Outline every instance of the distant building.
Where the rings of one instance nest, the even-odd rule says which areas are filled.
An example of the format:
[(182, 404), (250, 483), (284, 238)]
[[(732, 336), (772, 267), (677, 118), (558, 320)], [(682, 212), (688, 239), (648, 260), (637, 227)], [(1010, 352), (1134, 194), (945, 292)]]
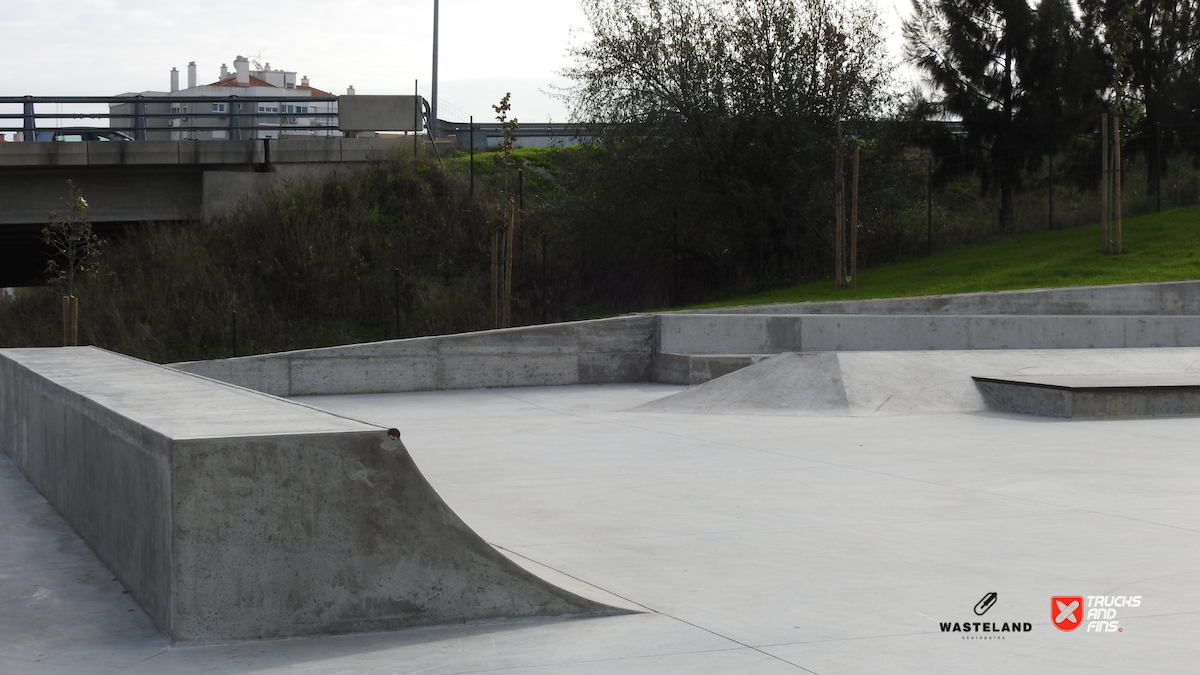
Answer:
[[(222, 63), (219, 80), (210, 84), (197, 86), (197, 67), (194, 61), (187, 65), (187, 88), (179, 89), (179, 71), (172, 67), (169, 92), (151, 91), (121, 94), (122, 97), (141, 96), (226, 99), (209, 102), (144, 102), (145, 140), (191, 140), (252, 139), (313, 136), (341, 136), (335, 116), (319, 116), (315, 113), (337, 113), (337, 103), (333, 101), (296, 102), (292, 101), (237, 103), (229, 100), (230, 96), (261, 98), (276, 97), (327, 97), (333, 94), (311, 87), (306, 76), (297, 81), (297, 72), (271, 69), (269, 62), (259, 70), (250, 70), (250, 61), (239, 55), (235, 60), (233, 73)], [(138, 103), (110, 103), (110, 114), (131, 116), (111, 118), (111, 126), (135, 128)], [(244, 114), (249, 112), (268, 113), (266, 117), (252, 117)], [(195, 117), (194, 113), (219, 114), (215, 116)], [(355, 94), (352, 85), (346, 95)], [(178, 114), (178, 117), (160, 116), (169, 114)]]

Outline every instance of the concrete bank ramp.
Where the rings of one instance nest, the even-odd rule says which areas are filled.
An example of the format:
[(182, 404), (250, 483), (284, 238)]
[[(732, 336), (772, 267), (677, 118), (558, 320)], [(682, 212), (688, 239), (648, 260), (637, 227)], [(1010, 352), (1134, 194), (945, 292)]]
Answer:
[(91, 547), (163, 631), (176, 642), (195, 643), (365, 631), (514, 618), (624, 613), (546, 582), (499, 553), (459, 519), (424, 478), (399, 438), (392, 438), (387, 429), (281, 399), (93, 348), (0, 350), (0, 447)]
[(1158, 349), (1134, 349), (842, 352), (784, 353), (687, 390), (631, 409), (640, 412), (764, 415), (900, 415), (1003, 410), (982, 392), (972, 377), (1200, 373), (1200, 348), (1166, 348)]

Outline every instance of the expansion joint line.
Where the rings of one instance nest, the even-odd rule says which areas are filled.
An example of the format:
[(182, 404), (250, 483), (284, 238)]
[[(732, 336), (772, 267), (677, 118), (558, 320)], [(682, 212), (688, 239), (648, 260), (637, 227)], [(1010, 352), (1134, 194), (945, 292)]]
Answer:
[(598, 586), (577, 576), (541, 562), (502, 546), (489, 542), (494, 547), (508, 554), (519, 557), (539, 566), (545, 567), (557, 573), (643, 609), (647, 612), (657, 614), (687, 625), (768, 657), (784, 663), (814, 675), (820, 675), (815, 671), (804, 667), (752, 645), (719, 633), (713, 630), (665, 612), (647, 606), (620, 594)]

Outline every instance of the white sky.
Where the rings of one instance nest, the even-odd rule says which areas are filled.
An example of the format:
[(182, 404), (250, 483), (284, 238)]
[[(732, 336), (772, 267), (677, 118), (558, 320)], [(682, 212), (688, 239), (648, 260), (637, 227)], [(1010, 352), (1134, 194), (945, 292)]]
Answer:
[[(433, 0), (365, 0), (261, 2), (242, 0), (181, 0), (171, 3), (149, 0), (9, 0), (0, 5), (0, 96), (111, 95), (132, 91), (169, 90), (169, 69), (179, 68), (181, 87), (186, 87), (186, 63), (196, 61), (201, 85), (216, 80), (223, 62), (231, 69), (238, 54), (310, 77), (311, 85), (341, 95), (350, 84), (361, 94), (411, 94), (415, 78), (427, 97), (431, 75)], [(490, 106), (511, 90), (514, 116), (525, 121), (567, 121), (566, 105), (548, 96), (551, 85), (568, 85), (557, 73), (568, 64), (567, 47), (582, 42), (586, 23), (576, 0), (440, 0), (439, 118), (455, 121), (470, 114), (483, 121), (494, 116)], [(906, 8), (909, 0), (880, 0), (880, 11), (888, 23), (896, 26), (897, 4)]]

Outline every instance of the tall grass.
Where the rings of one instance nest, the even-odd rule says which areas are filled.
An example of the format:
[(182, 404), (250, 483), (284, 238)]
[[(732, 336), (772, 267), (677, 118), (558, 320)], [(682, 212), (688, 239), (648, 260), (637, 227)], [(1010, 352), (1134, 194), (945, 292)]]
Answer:
[[(402, 154), (366, 169), (320, 182), (300, 183), (268, 195), (255, 208), (245, 207), (218, 222), (144, 226), (109, 244), (104, 261), (106, 274), (91, 276), (81, 284), (81, 342), (160, 362), (228, 356), (236, 351), (247, 354), (406, 336), (455, 332), (486, 327), (489, 254), (484, 248), (489, 229), (498, 223), (501, 208), (489, 197), (472, 198), (464, 179)], [(56, 294), (51, 288), (26, 288), (0, 309), (0, 344), (7, 346), (57, 345), (61, 339)], [(397, 334), (395, 309), (398, 299), (401, 312)]]

